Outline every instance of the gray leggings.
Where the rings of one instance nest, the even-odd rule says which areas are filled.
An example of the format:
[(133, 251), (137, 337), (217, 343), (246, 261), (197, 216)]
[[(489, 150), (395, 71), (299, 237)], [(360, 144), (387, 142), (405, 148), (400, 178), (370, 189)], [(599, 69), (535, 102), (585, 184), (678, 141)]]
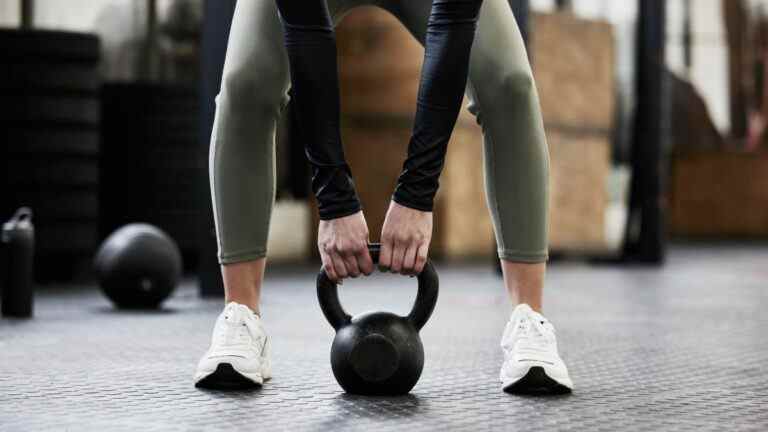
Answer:
[[(220, 263), (225, 264), (254, 260), (266, 256), (267, 239), (275, 192), (275, 136), (277, 120), (288, 100), (289, 81), (288, 62), (283, 43), (282, 30), (274, 0), (240, 0), (237, 4), (230, 35), (210, 148), (209, 168)], [(469, 108), (483, 128), (485, 189), (496, 237), (500, 258), (514, 262), (537, 263), (547, 260), (548, 212), (548, 153), (537, 93), (523, 42), (507, 0), (484, 0), (471, 57), (468, 88)], [(408, 0), (328, 0), (329, 9), (335, 23), (354, 7), (362, 5), (379, 5), (395, 15), (417, 39), (423, 43), (431, 2)]]

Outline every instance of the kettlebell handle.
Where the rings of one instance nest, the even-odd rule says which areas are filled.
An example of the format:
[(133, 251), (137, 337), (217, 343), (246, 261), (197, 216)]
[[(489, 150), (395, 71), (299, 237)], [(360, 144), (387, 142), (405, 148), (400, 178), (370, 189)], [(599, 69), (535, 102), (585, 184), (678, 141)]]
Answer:
[[(439, 280), (436, 272), (430, 260), (427, 260), (422, 272), (418, 276), (418, 289), (416, 298), (412, 309), (407, 316), (417, 330), (421, 329), (426, 323), (430, 317), (436, 304), (439, 288)], [(342, 308), (338, 294), (338, 285), (329, 278), (322, 268), (317, 277), (317, 293), (322, 312), (333, 328), (337, 330), (351, 322), (351, 316)], [(378, 264), (380, 253), (380, 244), (369, 244), (368, 248), (374, 265)]]

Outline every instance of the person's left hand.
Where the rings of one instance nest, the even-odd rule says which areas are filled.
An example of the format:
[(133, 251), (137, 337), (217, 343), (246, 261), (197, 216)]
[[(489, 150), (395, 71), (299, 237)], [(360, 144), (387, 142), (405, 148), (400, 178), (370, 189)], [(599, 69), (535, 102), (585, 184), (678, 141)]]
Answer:
[(431, 241), (433, 222), (433, 213), (409, 208), (392, 201), (388, 211), (382, 228), (379, 267), (383, 270), (389, 270), (395, 273), (410, 275), (418, 275), (423, 269), (427, 259), (429, 246)]

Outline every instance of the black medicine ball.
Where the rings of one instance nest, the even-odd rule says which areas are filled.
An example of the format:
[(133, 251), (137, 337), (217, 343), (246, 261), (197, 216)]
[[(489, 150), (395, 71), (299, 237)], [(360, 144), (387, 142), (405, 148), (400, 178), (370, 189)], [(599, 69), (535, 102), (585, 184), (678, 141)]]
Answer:
[(103, 293), (119, 308), (156, 308), (172, 293), (179, 281), (182, 270), (182, 260), (179, 248), (172, 238), (158, 228), (147, 224), (129, 224), (115, 231), (104, 241), (96, 255), (94, 265)]

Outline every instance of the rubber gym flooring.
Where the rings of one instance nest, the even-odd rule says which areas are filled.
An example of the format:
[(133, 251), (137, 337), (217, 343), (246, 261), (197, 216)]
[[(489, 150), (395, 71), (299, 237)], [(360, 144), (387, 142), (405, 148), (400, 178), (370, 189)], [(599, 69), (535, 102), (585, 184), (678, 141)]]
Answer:
[[(498, 343), (509, 309), (502, 286), (490, 265), (457, 266), (439, 262), (441, 293), (435, 313), (422, 332), (426, 353), (425, 372), (410, 396), (392, 398), (372, 398), (344, 395), (334, 380), (328, 363), (332, 333), (315, 301), (314, 268), (277, 268), (270, 272), (265, 287), (263, 313), (274, 345), (274, 378), (259, 391), (230, 393), (197, 390), (190, 381), (197, 359), (207, 347), (212, 323), (222, 306), (218, 300), (200, 300), (191, 281), (180, 288), (161, 313), (116, 312), (94, 287), (46, 288), (38, 294), (35, 319), (27, 321), (0, 320), (0, 431), (94, 430), (157, 431), (256, 430), (426, 430), (723, 431), (768, 431), (768, 248), (759, 246), (677, 246), (671, 251), (669, 265), (661, 270), (639, 267), (595, 267), (578, 263), (552, 264), (546, 294), (546, 314), (557, 327), (560, 347), (577, 387), (572, 395), (552, 397), (523, 397), (501, 393), (497, 377), (501, 359)], [(406, 313), (414, 296), (415, 280), (389, 275), (380, 275), (347, 283), (340, 290), (347, 310), (385, 309)]]

